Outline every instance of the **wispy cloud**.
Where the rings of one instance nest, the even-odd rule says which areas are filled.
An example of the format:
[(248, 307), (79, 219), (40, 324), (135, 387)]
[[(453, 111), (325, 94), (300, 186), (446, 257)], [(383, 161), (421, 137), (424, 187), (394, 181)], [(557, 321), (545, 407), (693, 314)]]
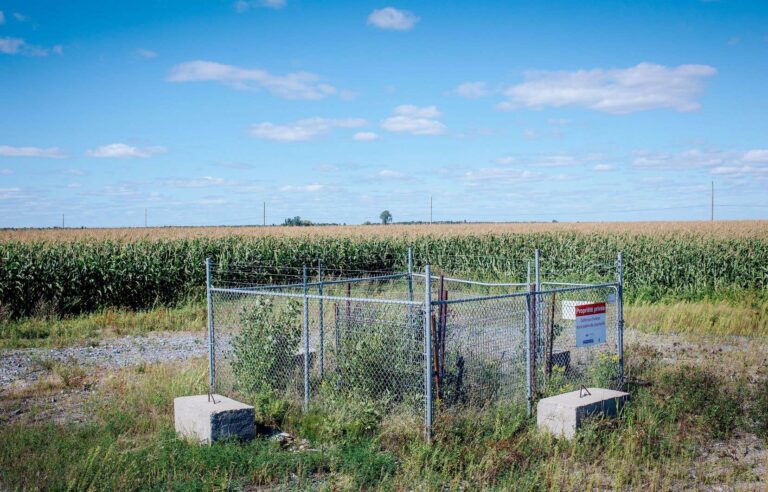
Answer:
[(13, 170), (8, 168), (1, 168), (0, 171), (0, 175), (9, 175), (13, 174)]
[(532, 71), (526, 73), (524, 82), (507, 88), (503, 93), (509, 99), (499, 105), (499, 109), (510, 110), (522, 107), (533, 108), (575, 106), (615, 114), (623, 114), (662, 108), (685, 112), (695, 110), (701, 106), (697, 99), (702, 90), (703, 80), (716, 74), (717, 70), (709, 65), (683, 65), (671, 67), (648, 63), (642, 63), (625, 69), (601, 69), (551, 72), (543, 71)]
[(3, 12), (4, 11), (0, 11), (0, 25), (4, 24), (5, 22), (5, 16)]
[(475, 99), (490, 96), (493, 92), (487, 85), (485, 82), (465, 82), (456, 87), (452, 92), (453, 94), (470, 99)]
[(45, 158), (61, 159), (67, 157), (63, 150), (57, 147), (46, 148), (32, 147), (24, 147), (0, 146), (0, 156), (11, 157), (22, 157)]
[(152, 50), (141, 48), (140, 48), (135, 51), (136, 55), (142, 58), (147, 59), (157, 58), (158, 54), (157, 52)]
[(367, 23), (381, 29), (389, 30), (406, 31), (413, 28), (420, 18), (411, 12), (404, 10), (400, 10), (393, 7), (385, 7), (385, 8), (373, 10), (368, 16)]
[(0, 37), (0, 53), (8, 55), (41, 56), (47, 56), (51, 53), (60, 55), (63, 53), (63, 49), (61, 45), (56, 45), (51, 48), (46, 48), (29, 44), (23, 38), (5, 37)]
[(161, 146), (137, 147), (122, 143), (114, 143), (91, 149), (86, 151), (86, 155), (96, 158), (148, 158), (154, 155), (163, 154), (167, 152), (166, 148)]
[(276, 9), (280, 9), (286, 6), (287, 3), (286, 0), (239, 0), (234, 3), (234, 8), (236, 12), (241, 13), (246, 12), (253, 8), (258, 8), (262, 7)]
[(354, 134), (353, 139), (357, 141), (370, 141), (377, 140), (379, 139), (379, 135), (374, 132), (358, 132)]
[(250, 89), (264, 89), (277, 96), (287, 99), (298, 99), (317, 100), (339, 92), (333, 85), (322, 82), (318, 75), (308, 72), (295, 72), (279, 77), (261, 69), (249, 69), (210, 61), (198, 60), (181, 63), (171, 68), (166, 80), (176, 82), (212, 81), (221, 83), (241, 90)]
[(249, 131), (250, 135), (256, 138), (281, 142), (292, 142), (309, 140), (328, 133), (334, 128), (356, 128), (364, 126), (367, 124), (366, 120), (358, 118), (336, 119), (331, 119), (315, 117), (299, 120), (295, 122), (283, 125), (279, 125), (269, 122), (263, 122), (258, 124), (252, 125)]
[(232, 184), (225, 179), (220, 177), (205, 176), (200, 178), (177, 178), (166, 180), (164, 185), (177, 188), (199, 188), (215, 186), (220, 186), (228, 184)]
[(339, 191), (338, 187), (320, 184), (309, 184), (307, 185), (288, 185), (280, 187), (279, 190), (280, 192), (291, 193), (311, 193), (324, 192)]
[(412, 105), (401, 105), (394, 108), (393, 116), (384, 119), (381, 123), (382, 128), (391, 132), (396, 132), (409, 133), (413, 135), (438, 135), (443, 134), (447, 131), (447, 127), (437, 119), (441, 114), (435, 106), (420, 107)]
[(471, 184), (476, 184), (489, 181), (500, 182), (510, 182), (531, 180), (541, 176), (541, 174), (533, 171), (508, 168), (488, 167), (475, 170), (467, 171), (462, 177), (463, 180)]

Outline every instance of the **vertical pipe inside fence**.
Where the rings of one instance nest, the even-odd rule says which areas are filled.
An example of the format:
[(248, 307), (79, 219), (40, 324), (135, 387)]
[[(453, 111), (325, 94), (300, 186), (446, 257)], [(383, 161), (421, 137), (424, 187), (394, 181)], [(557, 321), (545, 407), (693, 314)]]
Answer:
[(304, 349), (303, 366), (304, 364), (304, 411), (308, 412), (310, 394), (309, 373), (309, 360), (310, 356), (309, 349), (309, 305), (307, 279), (307, 266), (303, 265), (303, 290), (304, 294), (303, 299), (303, 327)]
[(534, 286), (535, 294), (535, 299), (533, 304), (534, 308), (535, 330), (535, 339), (536, 355), (538, 355), (540, 344), (539, 342), (542, 334), (541, 319), (541, 315), (543, 308), (541, 305), (541, 296), (537, 293), (541, 291), (540, 260), (540, 249), (535, 249), (535, 288)]
[[(412, 248), (409, 247), (407, 260), (408, 266), (408, 274), (407, 278), (408, 286), (408, 300), (412, 302), (414, 298), (413, 287), (413, 265)], [(408, 324), (410, 328), (413, 324), (413, 306), (409, 304), (408, 309)]]
[(318, 314), (319, 344), (318, 350), (319, 364), (319, 374), (321, 382), (324, 376), (324, 320), (323, 299), (322, 262), (318, 259), (318, 293), (320, 297), (318, 300)]
[(531, 265), (529, 260), (527, 271), (527, 284), (526, 307), (525, 319), (526, 321), (526, 361), (527, 359), (526, 368), (527, 396), (527, 413), (529, 417), (532, 415), (532, 401), (533, 397), (532, 392), (532, 364), (531, 341)]
[(430, 266), (426, 264), (425, 271), (425, 281), (426, 285), (425, 290), (424, 313), (424, 389), (425, 407), (425, 436), (428, 442), (431, 441), (432, 411), (432, 351), (431, 328), (431, 275)]
[(212, 395), (215, 391), (215, 375), (214, 330), (213, 309), (211, 287), (211, 259), (206, 257), (206, 285), (207, 307), (208, 340), (209, 358), (209, 391)]
[(618, 366), (619, 379), (618, 384), (620, 389), (622, 389), (624, 385), (624, 364), (623, 341), (624, 328), (623, 305), (623, 257), (622, 252), (619, 252), (617, 259), (617, 281), (618, 285), (617, 290), (617, 344)]

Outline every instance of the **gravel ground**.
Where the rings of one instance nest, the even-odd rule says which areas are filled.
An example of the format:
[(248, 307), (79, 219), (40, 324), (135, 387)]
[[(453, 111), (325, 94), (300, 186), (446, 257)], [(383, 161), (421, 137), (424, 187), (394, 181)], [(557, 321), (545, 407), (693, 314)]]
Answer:
[(0, 393), (12, 386), (24, 386), (38, 380), (46, 371), (39, 361), (46, 360), (61, 362), (74, 361), (85, 368), (94, 367), (105, 369), (118, 369), (143, 363), (177, 361), (206, 355), (207, 349), (205, 334), (185, 332), (168, 332), (150, 334), (146, 336), (129, 336), (103, 340), (97, 346), (44, 349), (45, 348), (0, 350)]

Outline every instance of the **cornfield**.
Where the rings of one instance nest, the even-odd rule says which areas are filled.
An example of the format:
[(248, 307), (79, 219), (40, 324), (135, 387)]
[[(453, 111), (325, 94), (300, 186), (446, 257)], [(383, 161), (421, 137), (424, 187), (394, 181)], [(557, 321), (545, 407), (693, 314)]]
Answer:
[(617, 251), (624, 251), (626, 296), (628, 300), (690, 299), (727, 296), (731, 292), (745, 290), (761, 292), (768, 288), (768, 236), (762, 232), (738, 235), (710, 234), (681, 230), (674, 232), (551, 231), (519, 233), (433, 235), (445, 226), (434, 226), (426, 234), (353, 236), (313, 234), (298, 236), (255, 236), (235, 235), (193, 238), (124, 240), (87, 238), (80, 240), (6, 240), (0, 243), (0, 318), (14, 318), (44, 313), (71, 315), (112, 307), (145, 309), (160, 305), (169, 306), (191, 297), (202, 299), (205, 285), (204, 259), (210, 255), (225, 270), (231, 265), (229, 280), (236, 280), (243, 266), (252, 266), (249, 282), (256, 271), (266, 281), (295, 274), (304, 263), (312, 265), (319, 259), (331, 273), (357, 275), (361, 272), (386, 272), (406, 269), (407, 248), (413, 247), (416, 269), (430, 262), (434, 270), (491, 279), (523, 279), (527, 263), (537, 247), (541, 250), (543, 279), (613, 280)]

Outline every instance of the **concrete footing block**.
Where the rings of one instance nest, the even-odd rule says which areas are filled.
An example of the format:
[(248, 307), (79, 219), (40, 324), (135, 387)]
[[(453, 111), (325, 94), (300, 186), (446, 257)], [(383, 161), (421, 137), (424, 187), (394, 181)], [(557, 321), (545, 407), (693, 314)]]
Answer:
[(625, 392), (599, 388), (588, 388), (589, 395), (583, 389), (542, 399), (537, 403), (537, 425), (539, 429), (549, 432), (555, 435), (571, 439), (587, 417), (599, 415), (606, 417), (615, 417), (624, 404), (629, 400), (629, 394)]
[(249, 440), (255, 438), (255, 414), (254, 407), (220, 395), (216, 394), (210, 396), (206, 394), (174, 398), (174, 408), (175, 426), (177, 434), (182, 437), (203, 443), (209, 443), (228, 438), (236, 438), (242, 440)]

